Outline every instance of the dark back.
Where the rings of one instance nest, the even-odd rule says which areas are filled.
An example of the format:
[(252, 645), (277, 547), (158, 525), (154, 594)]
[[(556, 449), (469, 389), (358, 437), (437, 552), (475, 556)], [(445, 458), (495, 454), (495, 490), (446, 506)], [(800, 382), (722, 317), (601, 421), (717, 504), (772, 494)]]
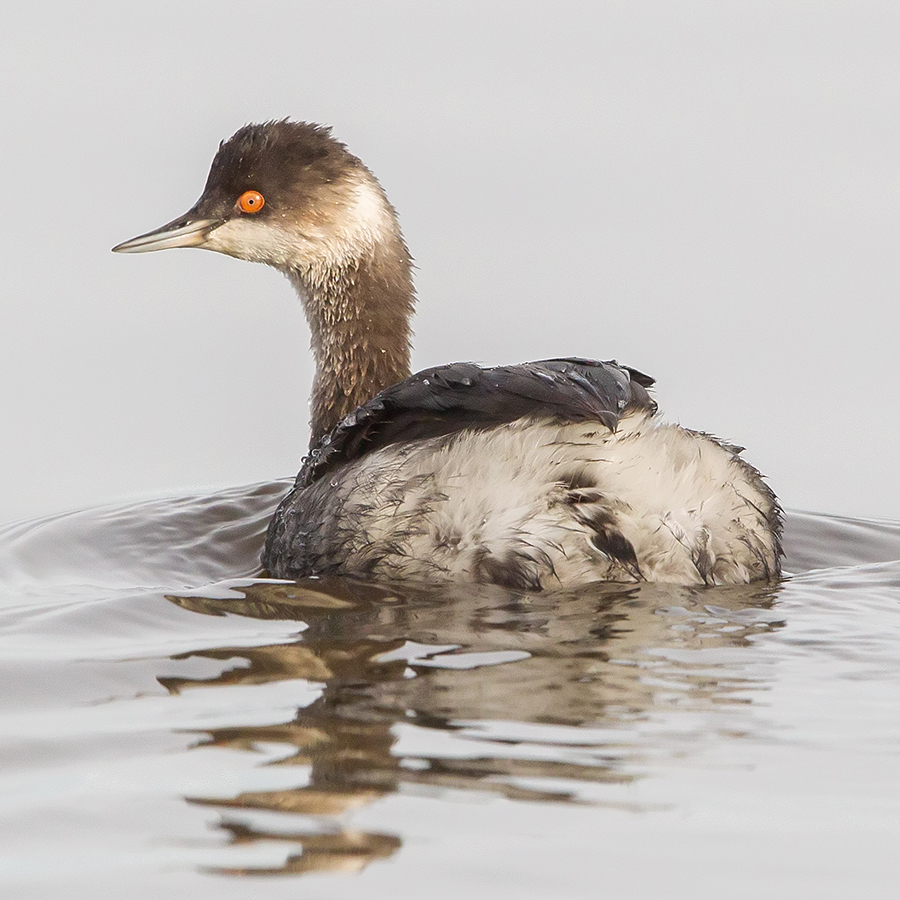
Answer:
[(526, 417), (564, 422), (596, 421), (615, 431), (620, 416), (628, 410), (644, 409), (653, 414), (657, 406), (646, 391), (654, 382), (652, 378), (618, 363), (573, 358), (545, 360), (518, 365), (484, 368), (472, 363), (457, 363), (425, 370), (384, 390), (348, 415), (310, 451), (297, 477), (296, 488), (308, 486), (336, 466), (386, 446), (448, 435), (468, 429), (488, 429)]

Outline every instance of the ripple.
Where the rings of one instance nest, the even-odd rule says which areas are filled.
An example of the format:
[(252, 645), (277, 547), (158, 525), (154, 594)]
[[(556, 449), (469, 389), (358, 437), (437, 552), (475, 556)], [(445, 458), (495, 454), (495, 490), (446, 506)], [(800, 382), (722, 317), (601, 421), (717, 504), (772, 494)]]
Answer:
[[(787, 522), (788, 580), (777, 586), (592, 585), (584, 589), (530, 594), (488, 586), (386, 587), (339, 579), (292, 582), (255, 578), (264, 525), (287, 484), (281, 482), (192, 497), (74, 513), (7, 527), (0, 532), (0, 790), (0, 835), (22, 894), (70, 896), (104, 879), (121, 895), (246, 896), (240, 877), (256, 876), (254, 896), (282, 896), (272, 876), (362, 873), (358, 888), (371, 897), (402, 896), (409, 881), (444, 876), (478, 891), (487, 883), (530, 883), (596, 861), (588, 837), (639, 859), (648, 847), (674, 871), (695, 863), (685, 840), (701, 846), (710, 832), (735, 835), (734, 866), (751, 841), (776, 853), (788, 822), (801, 836), (837, 834), (858, 865), (879, 866), (878, 842), (861, 839), (900, 820), (900, 546), (900, 525), (796, 513)], [(316, 897), (345, 896), (345, 881), (316, 880)], [(835, 845), (823, 836), (815, 852), (832, 853)]]

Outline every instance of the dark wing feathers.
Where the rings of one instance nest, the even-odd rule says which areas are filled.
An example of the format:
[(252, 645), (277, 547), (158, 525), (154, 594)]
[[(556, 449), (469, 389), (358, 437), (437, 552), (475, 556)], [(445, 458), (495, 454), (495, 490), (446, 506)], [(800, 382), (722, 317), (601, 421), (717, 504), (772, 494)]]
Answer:
[(321, 477), (330, 467), (391, 444), (443, 436), (467, 429), (486, 429), (528, 416), (565, 421), (597, 421), (615, 431), (620, 414), (628, 409), (644, 409), (652, 413), (657, 407), (645, 389), (654, 383), (651, 377), (615, 363), (572, 358), (547, 360), (512, 366), (484, 368), (471, 363), (458, 363), (425, 370), (386, 389), (355, 410), (312, 449), (297, 478), (297, 487), (305, 487)]

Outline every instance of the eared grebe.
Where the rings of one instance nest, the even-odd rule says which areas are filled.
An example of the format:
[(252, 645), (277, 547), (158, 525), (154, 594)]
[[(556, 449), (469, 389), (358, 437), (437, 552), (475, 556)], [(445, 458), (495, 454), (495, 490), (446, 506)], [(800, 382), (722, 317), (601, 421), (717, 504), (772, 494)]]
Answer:
[(274, 578), (335, 574), (377, 579), (458, 579), (532, 590), (597, 581), (723, 584), (776, 579), (780, 572), (781, 511), (773, 493), (738, 449), (704, 434), (661, 422), (648, 391), (653, 379), (618, 363), (564, 358), (491, 369), (461, 362), (409, 375), (410, 322), (415, 300), (410, 258), (394, 211), (374, 175), (322, 126), (281, 121), (243, 127), (217, 150), (202, 197), (186, 214), (159, 229), (114, 247), (122, 253), (195, 246), (274, 266), (286, 274), (300, 295), (310, 327), (316, 371), (311, 400), (311, 448), (292, 490), (279, 506), (270, 525), (262, 562)]

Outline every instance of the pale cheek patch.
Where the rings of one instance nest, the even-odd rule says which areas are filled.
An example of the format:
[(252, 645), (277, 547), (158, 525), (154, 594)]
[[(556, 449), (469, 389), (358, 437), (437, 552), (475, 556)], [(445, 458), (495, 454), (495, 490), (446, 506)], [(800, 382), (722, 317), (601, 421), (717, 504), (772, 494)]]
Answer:
[(295, 265), (295, 260), (303, 256), (303, 244), (296, 234), (288, 234), (286, 230), (265, 220), (240, 217), (228, 221), (213, 231), (204, 244), (204, 248), (248, 261), (265, 263), (280, 268)]
[(371, 257), (378, 247), (393, 247), (399, 237), (399, 227), (389, 203), (378, 185), (371, 176), (359, 174), (331, 199), (332, 209), (320, 209), (321, 218), (315, 227), (303, 228), (304, 236), (297, 246), (299, 253), (294, 266), (316, 284), (328, 282), (333, 273), (355, 267), (360, 261)]
[(280, 269), (301, 271), (317, 283), (326, 280), (331, 273), (341, 270), (372, 254), (376, 247), (385, 245), (400, 237), (395, 217), (382, 191), (371, 176), (357, 175), (354, 180), (320, 203), (310, 221), (291, 224), (287, 218), (240, 216), (230, 220), (213, 231), (204, 244), (204, 248), (249, 261), (265, 263)]
[(349, 244), (370, 247), (396, 236), (397, 229), (395, 217), (385, 196), (377, 184), (369, 178), (360, 178), (351, 190), (351, 201), (346, 212), (344, 230), (344, 238)]

